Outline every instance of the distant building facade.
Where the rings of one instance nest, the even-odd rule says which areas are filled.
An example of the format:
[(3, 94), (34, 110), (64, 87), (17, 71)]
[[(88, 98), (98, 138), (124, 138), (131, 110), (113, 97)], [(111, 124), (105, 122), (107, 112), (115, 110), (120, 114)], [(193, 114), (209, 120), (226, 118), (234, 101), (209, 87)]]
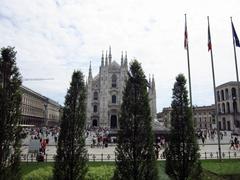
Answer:
[(215, 106), (213, 105), (209, 106), (194, 106), (193, 109), (193, 115), (195, 126), (198, 129), (214, 129), (218, 127), (216, 127), (215, 114)]
[[(212, 129), (216, 128), (215, 115), (215, 106), (213, 105), (209, 106), (194, 106), (193, 109), (193, 118), (194, 124), (196, 129)], [(165, 107), (167, 108), (163, 108), (162, 112), (158, 113), (158, 119), (161, 123), (162, 121), (166, 127), (169, 128), (171, 127), (171, 116), (172, 108), (170, 107)]]
[(21, 124), (33, 125), (38, 126), (50, 126), (59, 125), (60, 115), (60, 110), (61, 106), (56, 102), (32, 90), (24, 86), (21, 86), (20, 89), (22, 93), (21, 111), (22, 117), (20, 123)]
[[(123, 52), (121, 58), (121, 64), (119, 64), (114, 60), (112, 60), (111, 47), (106, 55), (102, 54), (101, 65), (99, 69), (99, 73), (94, 77), (92, 75), (92, 70), (90, 65), (88, 78), (87, 85), (87, 127), (106, 127), (113, 130), (119, 128), (119, 123), (118, 119), (119, 119), (120, 108), (122, 101), (123, 92), (125, 85), (125, 81), (127, 78), (128, 67), (128, 63), (127, 54), (123, 58)], [(149, 87), (148, 91), (149, 95), (151, 112), (152, 117), (155, 118), (156, 116), (156, 99), (155, 82), (153, 77), (149, 82)]]
[(165, 127), (170, 128), (171, 126), (171, 114), (172, 108), (170, 107), (167, 107), (163, 108), (162, 112), (158, 113), (157, 116), (157, 120), (163, 124), (164, 124)]
[(231, 81), (218, 86), (219, 87), (216, 87), (217, 100), (218, 112), (219, 116), (218, 118), (219, 124), (219, 128), (222, 130), (239, 130), (240, 126), (240, 101), (238, 89), (240, 84), (237, 84), (237, 82)]

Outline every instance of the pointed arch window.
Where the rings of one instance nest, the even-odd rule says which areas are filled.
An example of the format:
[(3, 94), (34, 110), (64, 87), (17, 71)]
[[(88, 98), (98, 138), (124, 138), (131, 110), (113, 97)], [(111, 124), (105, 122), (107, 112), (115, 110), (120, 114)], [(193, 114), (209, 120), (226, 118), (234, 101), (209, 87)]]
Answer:
[(98, 110), (97, 105), (94, 105), (93, 107), (93, 111), (96, 112), (98, 111), (97, 108)]
[(116, 104), (116, 95), (112, 95), (112, 103), (115, 104)]
[(94, 100), (98, 100), (98, 92), (94, 92), (93, 97)]
[(116, 74), (113, 74), (112, 77), (112, 87), (115, 88), (117, 87), (117, 78)]

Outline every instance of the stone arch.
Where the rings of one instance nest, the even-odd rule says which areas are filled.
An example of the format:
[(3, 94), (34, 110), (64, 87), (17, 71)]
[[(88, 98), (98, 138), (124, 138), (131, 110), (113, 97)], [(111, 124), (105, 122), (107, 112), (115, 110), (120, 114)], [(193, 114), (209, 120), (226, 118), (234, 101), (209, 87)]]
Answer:
[(222, 112), (225, 113), (226, 113), (225, 104), (226, 103), (222, 103)]
[(230, 106), (229, 102), (226, 103), (227, 107), (227, 113), (230, 113)]
[(224, 90), (221, 90), (221, 100), (224, 101), (225, 99), (224, 94)]
[(236, 98), (236, 88), (233, 87), (231, 90), (232, 92), (232, 98)]
[(233, 112), (236, 113), (238, 112), (237, 103), (236, 101), (233, 101)]
[(220, 94), (218, 90), (217, 92), (217, 99), (219, 103), (220, 101)]
[(221, 107), (219, 103), (218, 106), (218, 113), (219, 113), (223, 112), (221, 110)]
[(227, 101), (229, 98), (229, 93), (227, 87), (225, 90), (225, 97)]

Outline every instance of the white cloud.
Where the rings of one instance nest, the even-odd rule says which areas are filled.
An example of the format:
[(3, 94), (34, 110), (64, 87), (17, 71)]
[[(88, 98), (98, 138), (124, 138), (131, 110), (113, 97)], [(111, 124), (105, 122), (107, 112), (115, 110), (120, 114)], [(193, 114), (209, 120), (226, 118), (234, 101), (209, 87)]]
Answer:
[[(239, 1), (231, 0), (193, 1), (189, 0), (179, 1), (174, 0), (166, 1), (153, 0), (149, 1), (143, 0), (91, 0), (87, 1), (79, 0), (37, 0), (33, 1), (27, 0), (1, 0), (0, 13), (0, 31), (1, 37), (0, 46), (14, 45), (18, 53), (16, 58), (22, 74), (25, 78), (43, 78), (54, 77), (54, 81), (23, 82), (29, 87), (62, 103), (74, 69), (81, 69), (87, 76), (89, 63), (91, 59), (94, 75), (98, 72), (102, 50), (106, 50), (110, 44), (112, 48), (113, 59), (120, 61), (121, 51), (128, 51), (129, 60), (135, 58), (141, 61), (146, 74), (154, 74), (157, 90), (158, 111), (161, 111), (162, 107), (170, 106), (173, 83), (177, 74), (183, 73), (187, 76), (187, 65), (186, 52), (183, 47), (184, 13), (188, 14), (188, 22), (190, 57), (192, 80), (193, 104), (202, 105), (208, 105), (213, 103), (213, 93), (210, 55), (207, 51), (207, 22), (206, 15), (210, 16), (216, 79), (217, 85), (227, 81), (235, 80), (235, 73), (230, 22), (230, 16), (234, 17), (235, 29), (240, 33)], [(238, 49), (238, 59), (240, 53)]]

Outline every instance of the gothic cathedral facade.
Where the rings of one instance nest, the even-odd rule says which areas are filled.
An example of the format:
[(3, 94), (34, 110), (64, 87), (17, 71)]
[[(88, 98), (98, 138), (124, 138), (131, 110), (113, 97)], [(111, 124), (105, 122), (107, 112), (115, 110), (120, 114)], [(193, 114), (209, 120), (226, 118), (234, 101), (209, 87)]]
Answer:
[[(122, 93), (124, 89), (125, 85), (125, 80), (127, 79), (128, 65), (128, 61), (126, 53), (124, 58), (122, 52), (121, 59), (121, 64), (119, 65), (116, 61), (112, 61), (111, 47), (106, 55), (102, 54), (101, 63), (100, 69), (98, 74), (93, 78), (92, 73), (91, 64), (90, 64), (88, 80), (87, 81), (87, 127), (100, 127), (107, 128), (111, 130), (116, 130), (119, 126), (119, 122), (118, 122), (122, 100)], [(148, 90), (149, 94), (149, 100), (151, 110), (151, 114), (154, 119), (156, 118), (156, 94), (154, 76), (151, 80), (149, 77), (149, 86)]]

